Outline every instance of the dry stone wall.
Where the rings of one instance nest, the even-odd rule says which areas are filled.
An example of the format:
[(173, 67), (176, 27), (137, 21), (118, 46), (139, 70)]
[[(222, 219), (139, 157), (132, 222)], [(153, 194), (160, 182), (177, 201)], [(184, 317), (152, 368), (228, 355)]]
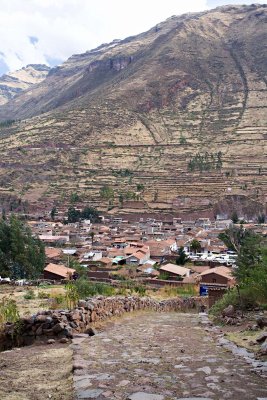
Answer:
[(156, 312), (162, 312), (196, 310), (201, 309), (206, 306), (207, 299), (198, 297), (169, 299), (161, 301), (157, 301), (147, 297), (119, 297), (121, 296), (108, 297), (98, 296), (100, 297), (89, 298), (85, 300), (80, 300), (77, 307), (72, 310), (55, 310), (41, 311), (36, 314), (29, 317), (23, 317), (17, 322), (12, 324), (7, 323), (0, 339), (0, 350), (5, 350), (17, 346), (31, 345), (35, 342), (49, 342), (51, 339), (63, 342), (72, 338), (74, 334), (81, 333), (85, 333), (92, 334), (93, 330), (92, 327), (94, 323), (106, 320), (114, 316), (120, 316), (126, 313), (141, 310), (153, 310)]

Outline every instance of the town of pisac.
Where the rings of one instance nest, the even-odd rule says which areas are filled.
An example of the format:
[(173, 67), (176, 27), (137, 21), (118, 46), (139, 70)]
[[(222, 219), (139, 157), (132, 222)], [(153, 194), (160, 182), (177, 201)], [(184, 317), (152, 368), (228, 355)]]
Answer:
[(41, 0), (13, 1), (0, 0), (0, 31), (4, 39), (0, 47), (0, 400), (267, 400), (267, 15), (267, 6), (264, 1), (236, 0), (230, 5), (226, 0), (146, 1), (100, 0), (96, 3), (83, 0)]

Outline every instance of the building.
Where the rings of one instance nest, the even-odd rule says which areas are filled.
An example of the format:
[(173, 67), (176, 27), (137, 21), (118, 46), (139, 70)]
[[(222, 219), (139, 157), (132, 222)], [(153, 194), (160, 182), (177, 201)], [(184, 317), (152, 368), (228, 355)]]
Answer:
[(160, 267), (160, 272), (162, 272), (167, 273), (170, 278), (180, 278), (189, 277), (191, 272), (192, 271), (188, 268), (181, 266), (169, 263)]
[(232, 275), (232, 272), (230, 268), (224, 266), (220, 266), (218, 267), (212, 268), (203, 272), (199, 274), (199, 281), (203, 284), (215, 284), (224, 285), (230, 287), (234, 285), (235, 283), (235, 279)]
[(45, 267), (44, 272), (44, 279), (55, 280), (68, 280), (72, 279), (77, 270), (69, 268), (68, 268), (61, 264), (56, 264), (50, 263)]

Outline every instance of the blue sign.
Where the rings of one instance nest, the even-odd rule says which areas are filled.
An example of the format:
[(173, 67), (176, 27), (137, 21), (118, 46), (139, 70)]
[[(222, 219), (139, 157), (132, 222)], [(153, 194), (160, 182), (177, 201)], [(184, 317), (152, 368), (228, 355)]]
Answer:
[(208, 287), (203, 285), (200, 285), (200, 296), (208, 296)]

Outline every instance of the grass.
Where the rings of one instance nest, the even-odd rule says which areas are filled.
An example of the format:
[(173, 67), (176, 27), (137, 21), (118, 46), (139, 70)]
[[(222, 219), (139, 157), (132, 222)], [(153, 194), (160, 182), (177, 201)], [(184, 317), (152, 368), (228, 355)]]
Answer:
[(0, 326), (8, 322), (12, 323), (18, 321), (20, 317), (18, 310), (17, 305), (15, 300), (9, 297), (5, 297), (1, 300), (0, 305)]

